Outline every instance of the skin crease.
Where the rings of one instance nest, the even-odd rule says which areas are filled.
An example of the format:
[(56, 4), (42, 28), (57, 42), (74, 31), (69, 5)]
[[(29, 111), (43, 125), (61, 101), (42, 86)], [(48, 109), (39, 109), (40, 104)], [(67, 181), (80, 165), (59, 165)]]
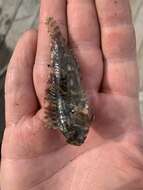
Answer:
[[(38, 32), (33, 30), (25, 33), (20, 40), (17, 45), (9, 65), (6, 80), (5, 92), (6, 110), (6, 126), (2, 148), (1, 173), (1, 190), (84, 190), (128, 190), (143, 189), (143, 132), (141, 125), (138, 97), (139, 84), (137, 67), (134, 29), (133, 29), (129, 4), (127, 0), (88, 0), (49, 0), (41, 0), (40, 22)], [(48, 16), (53, 16), (57, 21), (65, 38), (72, 48), (79, 62), (81, 68), (83, 83), (88, 94), (92, 110), (95, 115), (95, 119), (92, 123), (91, 130), (85, 143), (79, 147), (72, 146), (65, 143), (65, 139), (57, 131), (49, 130), (43, 127), (44, 94), (49, 72), (47, 65), (50, 61), (50, 42), (45, 21)]]

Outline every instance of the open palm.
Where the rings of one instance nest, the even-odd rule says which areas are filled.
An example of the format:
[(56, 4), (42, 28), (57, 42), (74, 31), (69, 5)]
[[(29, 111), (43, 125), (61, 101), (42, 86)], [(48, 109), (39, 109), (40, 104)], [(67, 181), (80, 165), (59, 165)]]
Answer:
[[(99, 190), (126, 189), (143, 189), (143, 183), (141, 180), (143, 173), (143, 133), (141, 126), (138, 98), (138, 76), (136, 60), (136, 52), (134, 31), (132, 23), (128, 0), (95, 0), (67, 0), (41, 0), (41, 6), (39, 28), (38, 32), (34, 31), (27, 32), (20, 40), (17, 46), (10, 62), (7, 74), (5, 91), (6, 109), (6, 128), (3, 141), (1, 169), (2, 180), (1, 189), (6, 190), (87, 190), (97, 189)], [(58, 23), (65, 38), (72, 48), (80, 64), (83, 82), (90, 100), (91, 107), (95, 115), (95, 119), (92, 123), (88, 137), (86, 141), (82, 146), (78, 147), (66, 144), (64, 137), (56, 131), (50, 130), (44, 127), (43, 123), (44, 97), (49, 71), (47, 66), (50, 61), (50, 41), (45, 23), (47, 16), (53, 16)]]

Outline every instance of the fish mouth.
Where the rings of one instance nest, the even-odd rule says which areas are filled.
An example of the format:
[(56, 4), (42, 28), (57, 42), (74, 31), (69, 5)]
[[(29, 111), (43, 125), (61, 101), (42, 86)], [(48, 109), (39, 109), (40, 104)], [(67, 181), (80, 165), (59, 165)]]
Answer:
[(74, 130), (71, 131), (66, 134), (64, 134), (65, 138), (66, 136), (67, 142), (68, 143), (72, 145), (80, 146), (81, 145), (85, 142), (89, 129), (90, 128), (81, 127), (77, 127), (77, 125), (74, 129)]

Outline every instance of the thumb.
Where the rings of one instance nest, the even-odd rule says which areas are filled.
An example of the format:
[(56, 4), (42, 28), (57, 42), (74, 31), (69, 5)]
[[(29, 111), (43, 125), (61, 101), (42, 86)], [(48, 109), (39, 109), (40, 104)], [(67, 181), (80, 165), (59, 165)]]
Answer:
[(9, 65), (6, 78), (5, 91), (6, 113), (6, 126), (11, 126), (16, 124), (23, 116), (32, 114), (37, 111), (38, 105), (35, 92), (34, 90), (33, 79), (33, 68), (35, 60), (37, 41), (37, 32), (35, 31), (27, 31), (22, 37), (19, 41), (17, 45)]

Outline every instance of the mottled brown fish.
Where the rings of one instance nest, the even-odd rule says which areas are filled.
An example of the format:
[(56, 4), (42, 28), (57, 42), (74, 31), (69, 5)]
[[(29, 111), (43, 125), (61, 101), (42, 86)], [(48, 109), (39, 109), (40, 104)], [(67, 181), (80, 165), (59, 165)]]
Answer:
[(62, 132), (62, 133), (70, 144), (79, 145), (83, 144), (88, 134), (90, 121), (89, 116), (88, 105), (86, 96), (81, 84), (80, 75), (80, 70), (76, 60), (71, 49), (67, 45), (55, 20), (51, 17), (47, 19), (48, 31), (50, 36), (51, 44), (51, 62), (48, 66), (51, 71), (50, 79), (49, 80), (50, 86), (48, 83), (48, 88), (46, 91), (46, 96), (45, 98), (49, 106), (45, 110), (45, 117), (50, 119), (47, 120), (47, 125), (51, 128), (56, 129)]

